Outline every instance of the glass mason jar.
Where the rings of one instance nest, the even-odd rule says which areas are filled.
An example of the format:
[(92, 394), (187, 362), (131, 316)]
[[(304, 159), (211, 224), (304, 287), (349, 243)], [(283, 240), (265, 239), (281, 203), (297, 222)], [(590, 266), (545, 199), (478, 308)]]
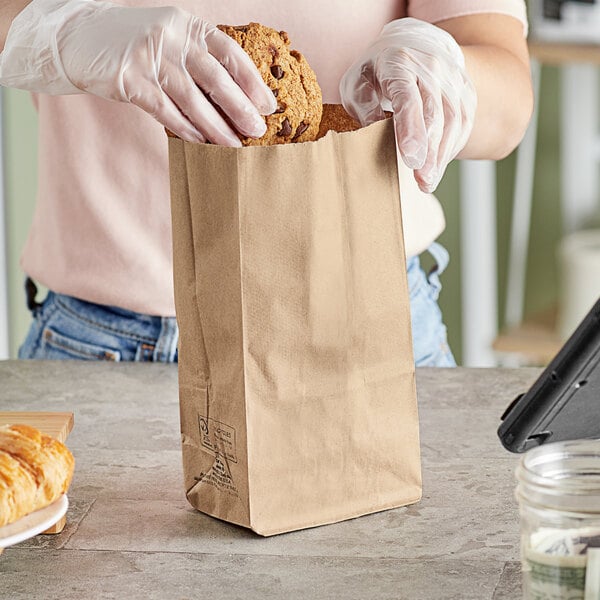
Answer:
[(600, 600), (600, 440), (582, 440), (547, 444), (529, 451), (523, 455), (516, 471), (517, 483), (516, 493), (521, 515), (521, 551), (523, 574), (523, 597), (528, 600)]

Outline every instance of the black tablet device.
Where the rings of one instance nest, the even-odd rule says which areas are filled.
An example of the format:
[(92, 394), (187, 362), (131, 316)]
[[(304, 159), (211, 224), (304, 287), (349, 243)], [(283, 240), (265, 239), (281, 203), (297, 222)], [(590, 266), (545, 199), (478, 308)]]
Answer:
[(600, 438), (600, 298), (564, 345), (527, 392), (518, 396), (508, 407), (501, 418), (502, 422), (498, 430), (498, 435), (504, 447), (513, 452), (523, 452), (545, 443), (586, 438)]

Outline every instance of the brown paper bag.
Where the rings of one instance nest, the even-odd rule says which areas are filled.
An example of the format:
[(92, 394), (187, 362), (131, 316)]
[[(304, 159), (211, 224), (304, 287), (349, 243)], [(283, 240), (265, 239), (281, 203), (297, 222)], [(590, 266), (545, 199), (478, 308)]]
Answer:
[(184, 471), (187, 496), (194, 508), (219, 518), (250, 528), (264, 536), (338, 521), (415, 502), (422, 496), (414, 368), (393, 127), (389, 119), (352, 133), (330, 133), (318, 142), (237, 149), (169, 140), (172, 195), (176, 308), (180, 329), (179, 380)]

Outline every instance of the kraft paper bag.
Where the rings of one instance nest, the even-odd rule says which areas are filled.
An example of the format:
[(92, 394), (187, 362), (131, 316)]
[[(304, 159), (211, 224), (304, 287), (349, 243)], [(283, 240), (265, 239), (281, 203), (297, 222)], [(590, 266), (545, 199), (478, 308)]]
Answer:
[(264, 536), (334, 522), (416, 502), (422, 495), (414, 365), (393, 124), (389, 119), (351, 133), (331, 132), (317, 142), (236, 149), (169, 138), (171, 179), (176, 309), (180, 329), (179, 376), (183, 461), (186, 493), (190, 503), (202, 512), (251, 529)]

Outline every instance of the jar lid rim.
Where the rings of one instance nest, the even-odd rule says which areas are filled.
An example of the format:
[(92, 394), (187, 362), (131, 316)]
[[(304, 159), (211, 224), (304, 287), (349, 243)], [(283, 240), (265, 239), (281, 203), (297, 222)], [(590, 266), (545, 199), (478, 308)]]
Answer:
[[(522, 456), (515, 473), (517, 480), (524, 484), (548, 490), (559, 487), (564, 491), (571, 491), (575, 493), (588, 492), (592, 491), (600, 494), (600, 440), (574, 440), (576, 441), (558, 442), (538, 447), (529, 451)], [(567, 468), (561, 470), (556, 468), (552, 470), (556, 476), (551, 476), (539, 472), (539, 468), (545, 465), (550, 467), (554, 462), (557, 468), (561, 464), (568, 465), (569, 461), (587, 459), (594, 461), (594, 467), (585, 467), (579, 465), (570, 472)]]

